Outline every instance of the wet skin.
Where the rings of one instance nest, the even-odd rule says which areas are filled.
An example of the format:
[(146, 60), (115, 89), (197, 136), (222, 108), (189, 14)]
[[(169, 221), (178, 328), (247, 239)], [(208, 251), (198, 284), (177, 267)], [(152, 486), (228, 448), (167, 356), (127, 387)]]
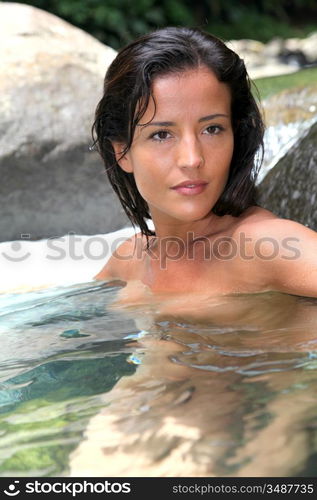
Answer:
[[(155, 228), (156, 238), (151, 240), (151, 251), (145, 251), (145, 239), (140, 233), (122, 244), (95, 278), (100, 280), (119, 279), (128, 282), (130, 295), (134, 300), (144, 284), (152, 293), (169, 292), (206, 292), (213, 295), (275, 291), (312, 297), (317, 297), (317, 236), (315, 232), (296, 222), (279, 218), (268, 210), (255, 206), (249, 208), (238, 217), (227, 215), (220, 217), (211, 212), (227, 182), (234, 145), (234, 140), (231, 121), (231, 96), (227, 85), (218, 81), (215, 75), (206, 67), (157, 78), (152, 85), (155, 104), (151, 99), (141, 123), (137, 126), (131, 149), (121, 158), (124, 144), (113, 143), (120, 167), (134, 177), (141, 196), (147, 201)], [(174, 189), (182, 181), (205, 183), (200, 189)]]

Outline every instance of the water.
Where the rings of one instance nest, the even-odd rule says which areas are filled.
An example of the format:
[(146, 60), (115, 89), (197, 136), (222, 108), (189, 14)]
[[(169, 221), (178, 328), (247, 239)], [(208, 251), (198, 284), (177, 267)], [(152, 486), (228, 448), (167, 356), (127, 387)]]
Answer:
[(122, 282), (110, 283), (89, 282), (1, 296), (0, 441), (0, 476), (270, 476), (315, 475), (317, 412), (317, 304), (315, 299), (305, 299), (277, 293), (218, 297), (146, 296), (136, 303), (121, 300), (124, 287)]
[(133, 373), (136, 366), (126, 361), (132, 351), (124, 338), (125, 334), (131, 332), (131, 322), (109, 312), (106, 308), (112, 289), (90, 283), (24, 294), (1, 297), (1, 358), (0, 381), (0, 472), (1, 476), (16, 475), (34, 475), (38, 476), (63, 475), (67, 472), (69, 453), (80, 440), (87, 421), (102, 405), (100, 394), (111, 389), (120, 377)]

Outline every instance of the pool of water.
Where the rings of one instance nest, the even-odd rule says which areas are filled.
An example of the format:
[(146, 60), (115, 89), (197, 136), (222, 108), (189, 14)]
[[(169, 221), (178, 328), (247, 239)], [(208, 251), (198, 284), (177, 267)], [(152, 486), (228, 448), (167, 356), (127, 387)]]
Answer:
[(132, 321), (107, 311), (107, 302), (112, 294), (112, 287), (105, 288), (101, 285), (88, 283), (74, 286), (62, 287), (22, 294), (5, 294), (0, 297), (1, 314), (0, 319), (1, 348), (0, 381), (0, 470), (1, 476), (14, 475), (31, 475), (46, 476), (67, 474), (70, 452), (80, 441), (89, 418), (104, 405), (99, 395), (110, 390), (122, 376), (133, 374), (136, 365), (127, 361), (133, 350), (124, 338), (133, 331)]
[(317, 304), (315, 299), (307, 299), (276, 293), (214, 297), (160, 296), (133, 303), (119, 301), (125, 283), (88, 282), (40, 290), (0, 295), (1, 362), (0, 367), (0, 476), (7, 476), (237, 476), (316, 476), (317, 425)]

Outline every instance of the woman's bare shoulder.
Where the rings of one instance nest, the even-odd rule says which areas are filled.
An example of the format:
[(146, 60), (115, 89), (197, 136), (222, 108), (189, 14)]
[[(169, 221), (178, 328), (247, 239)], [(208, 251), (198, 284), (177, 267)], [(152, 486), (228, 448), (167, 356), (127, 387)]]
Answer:
[(250, 207), (240, 218), (235, 228), (238, 232), (242, 230), (250, 234), (254, 233), (254, 235), (261, 236), (271, 236), (276, 237), (295, 236), (299, 234), (308, 236), (308, 238), (316, 235), (315, 231), (300, 223), (294, 220), (282, 218), (270, 211), (261, 207)]
[(317, 232), (294, 220), (280, 218), (268, 211), (259, 210), (250, 215), (236, 228), (235, 235), (244, 245), (244, 255), (248, 256), (247, 260), (242, 258), (237, 260), (237, 265), (247, 267), (254, 277), (259, 276), (271, 290), (312, 297), (317, 297)]
[(245, 237), (248, 242), (250, 237), (255, 236), (261, 234), (261, 231), (272, 223), (272, 221), (277, 222), (275, 221), (281, 220), (278, 216), (269, 210), (263, 208), (258, 206), (251, 206), (244, 212), (238, 217), (231, 217), (231, 222), (227, 230), (231, 237), (239, 243), (241, 239)]
[[(261, 250), (261, 254), (267, 255), (275, 254), (278, 248), (280, 254), (281, 248), (287, 248), (291, 242), (296, 244), (302, 255), (306, 255), (307, 249), (312, 247), (316, 248), (317, 232), (294, 220), (282, 218), (270, 211), (259, 207), (252, 207), (247, 212), (235, 226), (233, 233), (234, 237), (241, 242), (241, 238), (247, 248), (254, 251), (256, 256), (259, 247)], [(268, 256), (266, 260), (271, 260)]]
[(104, 266), (98, 274), (93, 278), (97, 280), (120, 279), (125, 281), (131, 278), (131, 270), (133, 267), (131, 264), (136, 262), (137, 259), (142, 259), (142, 248), (145, 243), (145, 238), (140, 232), (128, 238), (118, 246)]
[(264, 222), (275, 220), (280, 220), (279, 216), (278, 216), (269, 210), (258, 206), (250, 206), (238, 219), (237, 227), (243, 226), (246, 227), (249, 225), (258, 224)]

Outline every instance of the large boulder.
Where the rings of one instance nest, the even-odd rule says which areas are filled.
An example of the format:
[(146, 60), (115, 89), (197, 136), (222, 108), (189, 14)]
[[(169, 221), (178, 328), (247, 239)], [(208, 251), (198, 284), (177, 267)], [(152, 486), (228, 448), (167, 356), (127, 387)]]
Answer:
[(306, 134), (297, 142), (293, 146), (277, 163), (274, 167), (269, 170), (265, 177), (259, 185), (260, 197), (260, 205), (272, 211), (283, 218), (295, 220), (317, 231), (317, 151), (316, 147), (317, 141), (317, 122), (312, 127), (306, 130)]
[(115, 50), (105, 46), (89, 35), (57, 17), (42, 10), (23, 4), (0, 2), (0, 43), (1, 47), (0, 70), (0, 165), (1, 177), (0, 190), (1, 204), (0, 241), (20, 239), (22, 235), (31, 239), (45, 238), (69, 233), (88, 234), (104, 233), (115, 230), (130, 224), (110, 186), (99, 155), (89, 150), (94, 111), (102, 92), (103, 78), (108, 65), (116, 55)]
[(317, 65), (317, 32), (313, 32), (304, 38), (295, 38), (283, 39), (277, 37), (265, 44), (261, 42), (251, 39), (231, 40), (227, 42), (228, 46), (237, 52), (245, 61), (248, 72), (252, 79), (284, 74), (293, 72), (302, 67)]

